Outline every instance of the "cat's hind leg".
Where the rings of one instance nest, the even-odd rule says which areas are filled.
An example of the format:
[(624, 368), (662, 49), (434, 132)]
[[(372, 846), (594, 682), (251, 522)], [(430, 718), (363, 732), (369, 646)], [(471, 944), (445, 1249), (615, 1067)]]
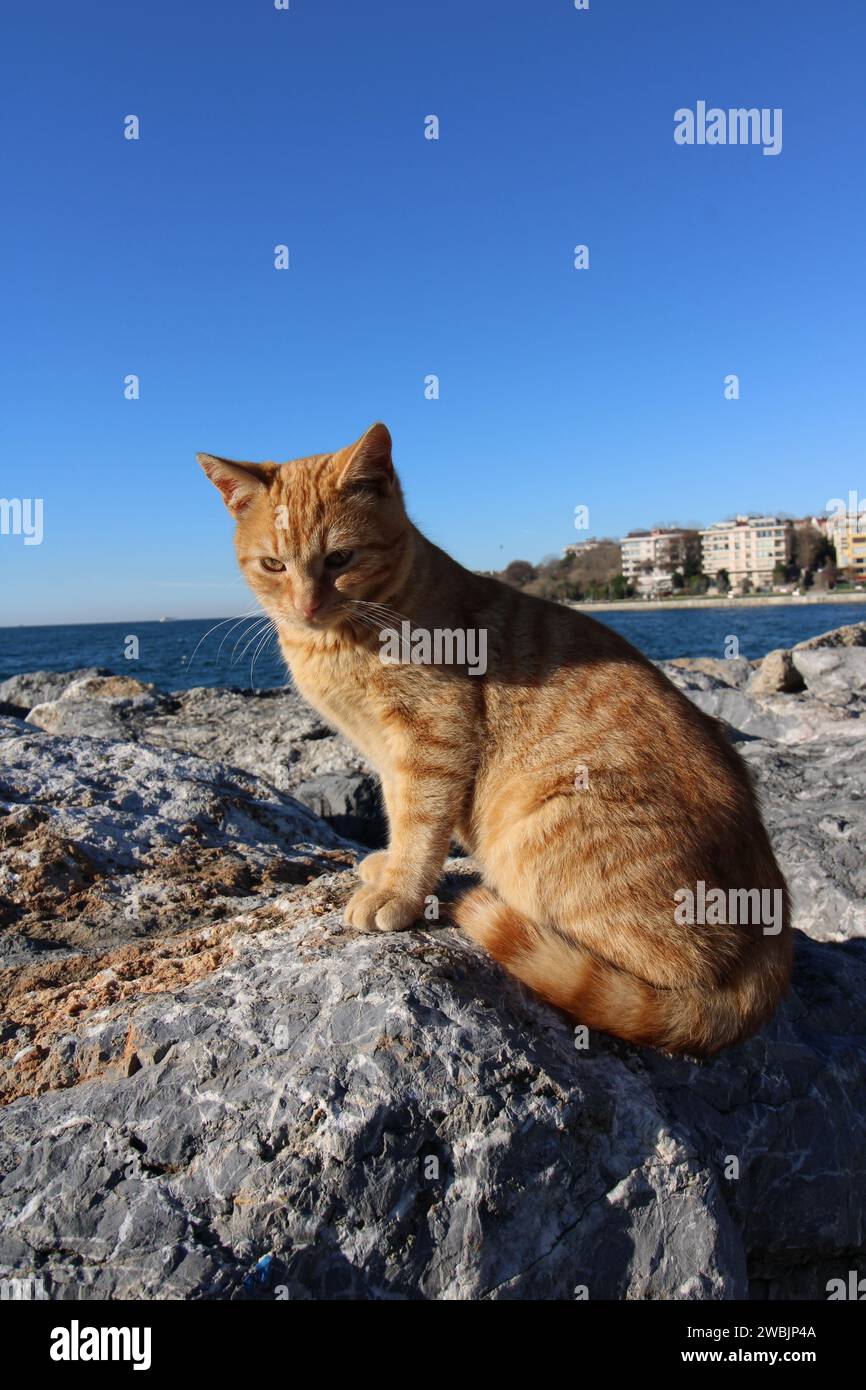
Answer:
[(490, 888), (471, 889), (454, 907), (453, 918), (509, 972), (548, 1002), (566, 1012), (577, 1022), (636, 1043), (658, 1047), (666, 1051), (708, 1055), (752, 1033), (770, 1013), (784, 979), (772, 982), (750, 977), (710, 992), (703, 988), (663, 989), (597, 956), (551, 927), (540, 927), (504, 902)]

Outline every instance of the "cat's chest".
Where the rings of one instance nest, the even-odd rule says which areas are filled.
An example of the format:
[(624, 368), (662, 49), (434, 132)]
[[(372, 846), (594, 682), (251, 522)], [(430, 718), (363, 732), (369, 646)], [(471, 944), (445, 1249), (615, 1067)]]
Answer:
[(362, 662), (345, 661), (334, 667), (318, 658), (309, 659), (302, 654), (291, 653), (288, 660), (294, 683), (301, 694), (323, 717), (326, 721), (345, 735), (376, 765), (381, 765), (385, 751), (383, 722), (380, 717), (379, 702), (372, 693), (371, 675)]

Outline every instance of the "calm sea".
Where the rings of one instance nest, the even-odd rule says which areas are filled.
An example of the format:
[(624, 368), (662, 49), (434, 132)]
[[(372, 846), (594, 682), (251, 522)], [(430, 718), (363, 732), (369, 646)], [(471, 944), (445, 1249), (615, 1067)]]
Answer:
[[(284, 685), (286, 671), (272, 639), (256, 653), (260, 634), (249, 619), (233, 627), (233, 620), (209, 620), (0, 628), (0, 680), (15, 674), (43, 669), (62, 671), (85, 666), (100, 666), (116, 673), (132, 674), (166, 691), (198, 686), (227, 685), (260, 690)], [(844, 624), (866, 621), (866, 605), (840, 602), (798, 606), (772, 605), (740, 608), (600, 613), (599, 618), (656, 661), (681, 656), (724, 656), (726, 639), (737, 636), (740, 655), (755, 658)], [(132, 636), (138, 641), (138, 659), (127, 659), (124, 653)]]

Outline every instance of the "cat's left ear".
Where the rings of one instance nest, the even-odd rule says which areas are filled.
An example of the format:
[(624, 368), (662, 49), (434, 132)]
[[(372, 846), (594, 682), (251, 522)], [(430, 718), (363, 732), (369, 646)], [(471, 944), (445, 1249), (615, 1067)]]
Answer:
[(350, 450), (348, 460), (343, 467), (338, 480), (338, 488), (353, 485), (373, 486), (384, 495), (394, 488), (395, 476), (391, 453), (392, 447), (390, 432), (383, 423), (377, 422), (371, 426), (357, 443)]
[(220, 492), (227, 508), (233, 517), (237, 518), (257, 497), (262, 495), (272, 480), (276, 469), (274, 464), (239, 463), (201, 453), (196, 456), (204, 471)]

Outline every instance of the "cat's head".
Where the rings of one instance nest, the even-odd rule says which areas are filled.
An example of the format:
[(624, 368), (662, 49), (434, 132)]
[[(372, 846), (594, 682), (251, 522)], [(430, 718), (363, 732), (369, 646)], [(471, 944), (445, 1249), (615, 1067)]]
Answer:
[(236, 521), (235, 548), (245, 578), (267, 613), (281, 624), (311, 632), (336, 628), (361, 615), (363, 602), (387, 604), (405, 580), (407, 565), (411, 564), (411, 530), (391, 456), (391, 437), (385, 425), (377, 422), (356, 443), (336, 452), (283, 463), (240, 463), (200, 453), (197, 458)]

